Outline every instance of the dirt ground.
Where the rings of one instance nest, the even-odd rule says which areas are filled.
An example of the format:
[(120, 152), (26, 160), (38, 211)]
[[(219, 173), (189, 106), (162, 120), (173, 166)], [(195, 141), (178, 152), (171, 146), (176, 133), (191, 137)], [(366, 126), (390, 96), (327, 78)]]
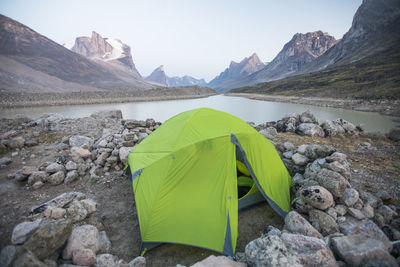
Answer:
[[(45, 161), (54, 161), (55, 154), (51, 152), (52, 143), (42, 143), (35, 147), (27, 148), (18, 155), (9, 166), (0, 170), (0, 249), (9, 244), (13, 227), (24, 219), (31, 207), (45, 202), (59, 195), (64, 192), (75, 191), (86, 193), (88, 197), (98, 202), (98, 214), (103, 220), (107, 234), (112, 244), (112, 249), (111, 253), (127, 261), (139, 255), (139, 231), (133, 193), (129, 181), (118, 172), (114, 172), (109, 176), (100, 178), (97, 182), (87, 177), (81, 179), (74, 184), (53, 186), (46, 184), (37, 190), (30, 189), (22, 183), (15, 182), (7, 178), (8, 174), (16, 171), (26, 165), (36, 166)], [(380, 191), (384, 191), (391, 195), (395, 202), (394, 204), (398, 206), (400, 187), (400, 144), (392, 141), (383, 136), (366, 135), (361, 137), (310, 138), (288, 133), (282, 133), (277, 136), (276, 142), (290, 141), (296, 145), (313, 143), (320, 144), (331, 144), (340, 152), (347, 154), (352, 170), (352, 177), (350, 181), (355, 188), (362, 189), (375, 193)], [(247, 243), (258, 237), (266, 225), (273, 225), (282, 229), (283, 221), (265, 202), (239, 214), (239, 236), (236, 251), (243, 252)], [(216, 252), (188, 246), (166, 244), (147, 252), (145, 256), (149, 266), (174, 266), (178, 264), (190, 265)], [(368, 142), (373, 146), (368, 149), (363, 148), (359, 143)], [(10, 151), (2, 156), (10, 156)], [(25, 159), (21, 159), (21, 155), (25, 155)], [(31, 158), (32, 153), (37, 156)]]

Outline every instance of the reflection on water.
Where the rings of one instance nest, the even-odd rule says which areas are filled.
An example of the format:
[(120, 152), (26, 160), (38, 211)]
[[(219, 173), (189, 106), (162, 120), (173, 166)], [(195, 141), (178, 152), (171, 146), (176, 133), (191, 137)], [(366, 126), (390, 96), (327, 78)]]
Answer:
[(313, 106), (309, 105), (253, 100), (241, 97), (235, 97), (218, 95), (205, 98), (182, 100), (158, 101), (145, 102), (84, 105), (58, 106), (42, 107), (19, 108), (6, 110), (1, 110), (0, 117), (12, 117), (18, 114), (23, 114), (34, 118), (46, 113), (57, 113), (69, 118), (73, 118), (89, 116), (95, 111), (107, 109), (122, 109), (123, 118), (143, 120), (149, 118), (153, 118), (157, 121), (163, 121), (181, 112), (192, 109), (202, 107), (207, 107), (227, 112), (237, 116), (246, 121), (252, 121), (258, 124), (270, 121), (275, 121), (281, 118), (288, 113), (300, 113), (308, 109), (315, 115), (317, 119), (330, 120), (338, 118), (342, 118), (356, 124), (364, 124), (367, 131), (378, 131), (386, 133), (392, 128), (400, 124), (393, 121), (394, 117), (381, 115), (377, 113)]

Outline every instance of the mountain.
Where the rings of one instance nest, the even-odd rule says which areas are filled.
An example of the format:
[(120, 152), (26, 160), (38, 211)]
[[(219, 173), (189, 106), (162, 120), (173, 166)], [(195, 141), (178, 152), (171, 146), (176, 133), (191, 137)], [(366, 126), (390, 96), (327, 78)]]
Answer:
[(130, 47), (117, 39), (108, 38), (104, 38), (99, 34), (93, 31), (91, 37), (80, 37), (76, 38), (75, 43), (71, 50), (75, 52), (91, 59), (100, 60), (104, 62), (120, 64), (128, 68), (132, 71), (135, 76), (140, 76), (140, 75), (135, 66), (132, 58), (131, 51)]
[(94, 61), (73, 52), (22, 24), (5, 16), (0, 15), (0, 82), (2, 91), (26, 91), (33, 92), (56, 91), (75, 91), (129, 89), (141, 90), (154, 87), (126, 67), (120, 66), (112, 66), (106, 62)]
[(239, 62), (239, 63), (232, 61), (227, 69), (208, 83), (208, 86), (215, 89), (219, 92), (225, 92), (234, 86), (237, 82), (237, 81), (242, 79), (264, 68), (266, 65), (262, 62), (260, 60), (256, 53), (253, 53), (250, 57), (246, 58)]
[(233, 92), (257, 93), (287, 95), (332, 97), (341, 98), (357, 98), (372, 99), (379, 98), (400, 99), (400, 26), (400, 0), (364, 0), (354, 16), (351, 28), (343, 37), (341, 41), (315, 60), (304, 66), (300, 72), (302, 74), (280, 80), (234, 89)]
[(182, 77), (168, 77), (165, 72), (164, 67), (162, 64), (161, 66), (155, 69), (150, 75), (145, 78), (145, 80), (153, 84), (158, 86), (169, 87), (190, 86), (195, 85), (202, 86), (206, 86), (206, 83), (204, 79), (197, 79), (190, 76), (186, 75)]
[(300, 33), (296, 33), (289, 42), (285, 44), (283, 48), (279, 53), (269, 64), (259, 71), (239, 81), (235, 84), (231, 85), (235, 87), (246, 85), (256, 84), (257, 83), (281, 79), (295, 74), (301, 70), (306, 65), (322, 55), (338, 42), (334, 37), (325, 32), (319, 31), (314, 32), (309, 32), (304, 34)]

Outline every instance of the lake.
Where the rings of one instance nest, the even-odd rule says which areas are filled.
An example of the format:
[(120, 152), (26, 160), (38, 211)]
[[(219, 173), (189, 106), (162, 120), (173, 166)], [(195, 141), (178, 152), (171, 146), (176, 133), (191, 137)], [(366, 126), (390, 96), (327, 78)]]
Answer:
[(400, 123), (394, 121), (395, 117), (383, 115), (377, 113), (356, 111), (337, 108), (321, 107), (309, 105), (255, 100), (239, 97), (217, 95), (212, 97), (194, 99), (180, 100), (159, 101), (124, 103), (58, 106), (19, 108), (5, 110), (1, 110), (0, 116), (9, 118), (19, 114), (23, 114), (33, 118), (38, 117), (45, 113), (57, 113), (67, 118), (74, 118), (90, 116), (94, 111), (109, 109), (121, 109), (124, 119), (131, 119), (144, 120), (148, 118), (153, 118), (157, 121), (162, 122), (179, 113), (188, 110), (203, 107), (207, 107), (228, 112), (246, 121), (251, 121), (257, 124), (278, 120), (288, 113), (301, 113), (308, 109), (315, 115), (317, 119), (327, 120), (332, 120), (338, 118), (342, 118), (356, 124), (364, 124), (366, 131), (387, 133), (392, 128), (400, 125)]

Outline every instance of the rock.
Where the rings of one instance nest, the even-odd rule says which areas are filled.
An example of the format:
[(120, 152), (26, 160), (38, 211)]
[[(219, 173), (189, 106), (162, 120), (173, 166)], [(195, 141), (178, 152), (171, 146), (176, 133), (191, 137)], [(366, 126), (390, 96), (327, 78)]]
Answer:
[(349, 235), (351, 236), (334, 237), (331, 241), (331, 245), (334, 252), (338, 257), (344, 261), (350, 266), (362, 266), (366, 264), (370, 260), (377, 260), (382, 264), (374, 265), (372, 266), (396, 266), (396, 261), (388, 252), (386, 247), (384, 243), (378, 240), (361, 235)]
[(319, 149), (319, 146), (315, 144), (311, 144), (308, 146), (307, 147), (305, 151), (305, 156), (312, 160), (314, 160), (318, 158), (317, 150)]
[(122, 111), (120, 110), (116, 110), (117, 109), (113, 110), (105, 110), (97, 111), (91, 114), (91, 117), (97, 119), (110, 119), (121, 120), (122, 118)]
[(248, 266), (244, 263), (236, 262), (225, 256), (217, 256), (211, 255), (205, 259), (192, 265), (191, 267), (205, 267), (212, 266), (231, 267), (244, 267)]
[(76, 163), (72, 161), (68, 161), (65, 166), (65, 169), (68, 171), (75, 170), (77, 169), (77, 165)]
[(119, 151), (119, 157), (122, 163), (125, 164), (127, 159), (130, 152), (133, 148), (134, 147), (121, 147)]
[(303, 135), (314, 137), (324, 137), (325, 135), (324, 131), (323, 130), (319, 125), (311, 123), (300, 123), (296, 129), (296, 133)]
[(299, 153), (295, 153), (291, 158), (296, 165), (302, 166), (306, 165), (309, 159), (305, 156)]
[(35, 254), (28, 250), (24, 252), (14, 261), (13, 266), (18, 267), (32, 266), (33, 267), (48, 267), (48, 266), (38, 259)]
[(304, 112), (300, 115), (300, 122), (305, 123), (313, 123), (317, 122), (315, 116), (310, 112), (312, 111), (308, 110)]
[(309, 220), (316, 229), (324, 236), (339, 232), (339, 228), (337, 224), (333, 218), (329, 215), (326, 213), (319, 210), (314, 209), (309, 212)]
[(246, 245), (245, 252), (247, 262), (249, 266), (302, 266), (299, 259), (296, 254), (290, 253), (283, 242), (278, 236), (274, 235), (268, 236), (263, 236), (250, 242)]
[(45, 211), (48, 206), (55, 207), (63, 208), (74, 200), (80, 200), (84, 198), (85, 198), (85, 194), (78, 192), (68, 192), (60, 195), (43, 204), (34, 207), (30, 209), (29, 215), (32, 215), (41, 213)]
[(263, 135), (268, 139), (272, 140), (275, 139), (276, 135), (277, 135), (277, 131), (276, 128), (272, 127), (267, 127), (266, 129), (262, 129), (262, 130), (258, 132)]
[(55, 185), (61, 184), (64, 180), (65, 176), (63, 171), (59, 171), (51, 175), (47, 178), (47, 180), (50, 184)]
[(343, 205), (336, 205), (334, 208), (338, 215), (340, 216), (344, 216), (347, 212), (347, 207)]
[(106, 147), (108, 143), (106, 139), (103, 139), (99, 141), (97, 145), (97, 146), (101, 148), (105, 148)]
[(388, 238), (384, 233), (375, 223), (368, 219), (359, 220), (349, 217), (347, 217), (345, 222), (339, 224), (340, 231), (346, 235), (352, 235), (359, 234), (367, 236), (381, 241), (385, 244), (386, 250), (391, 251), (392, 247), (392, 246)]
[(281, 231), (275, 227), (271, 225), (268, 225), (265, 229), (264, 227), (263, 234), (272, 235), (281, 236)]
[(289, 123), (286, 124), (286, 128), (285, 131), (288, 132), (293, 132), (293, 134), (296, 130), (296, 127), (294, 123), (289, 122)]
[(67, 144), (63, 143), (59, 143), (53, 147), (53, 151), (56, 152), (57, 152), (67, 149), (69, 146)]
[(39, 181), (35, 182), (32, 186), (33, 189), (36, 190), (42, 187), (44, 184), (42, 181)]
[(23, 244), (30, 236), (34, 231), (38, 229), (42, 221), (42, 219), (38, 219), (32, 222), (24, 222), (20, 223), (14, 227), (12, 234), (11, 241), (13, 245)]
[(305, 166), (301, 166), (294, 164), (294, 162), (292, 160), (284, 158), (282, 158), (282, 162), (283, 162), (288, 171), (291, 176), (294, 176), (295, 173), (303, 173), (305, 168), (303, 167)]
[(52, 163), (46, 167), (46, 172), (49, 173), (55, 173), (60, 171), (64, 172), (65, 169), (63, 165), (56, 163)]
[(69, 207), (68, 206), (67, 212), (68, 218), (71, 219), (72, 222), (76, 222), (81, 221), (85, 219), (88, 213), (87, 211), (81, 203), (81, 202), (77, 200), (73, 200)]
[(15, 172), (15, 174), (14, 179), (19, 182), (21, 182), (25, 181), (28, 177), (23, 175), (22, 174), (21, 170), (19, 170)]
[(109, 156), (109, 153), (107, 152), (102, 152), (98, 157), (95, 162), (95, 164), (99, 165), (104, 166), (106, 160)]
[(323, 167), (338, 173), (342, 175), (342, 176), (346, 178), (350, 178), (351, 174), (349, 165), (343, 165), (339, 162), (337, 161), (336, 161), (329, 163), (325, 163), (323, 166)]
[(106, 160), (108, 164), (114, 164), (118, 162), (118, 157), (114, 156), (110, 156), (112, 157), (108, 157)]
[(86, 249), (84, 248), (82, 249), (77, 249), (72, 252), (72, 260), (75, 265), (85, 266), (89, 266), (93, 265), (96, 261), (96, 256), (94, 252), (90, 249)]
[(99, 234), (99, 253), (109, 253), (111, 250), (111, 243), (105, 231), (100, 231)]
[(384, 218), (386, 223), (390, 223), (392, 221), (393, 217), (397, 217), (398, 216), (397, 212), (393, 211), (389, 206), (385, 205), (381, 205), (376, 209), (376, 213), (377, 213), (381, 214)]
[(331, 207), (329, 208), (325, 211), (329, 216), (331, 216), (336, 222), (337, 218), (337, 214), (336, 210), (332, 207)]
[(138, 135), (138, 143), (139, 143), (149, 135), (146, 133), (139, 132)]
[(116, 263), (116, 259), (113, 255), (109, 254), (100, 254), (96, 256), (96, 262), (95, 266), (98, 267), (102, 267), (117, 266)]
[(79, 147), (72, 147), (71, 150), (72, 154), (77, 157), (85, 159), (91, 156), (90, 150)]
[(389, 239), (389, 240), (393, 241), (400, 240), (400, 231), (394, 228), (393, 226), (389, 225), (384, 225), (382, 228), (382, 230), (386, 235)]
[(23, 247), (31, 251), (41, 260), (46, 258), (53, 254), (56, 250), (63, 246), (71, 232), (72, 225), (70, 221), (63, 219), (58, 220), (43, 222), (40, 226), (24, 244)]
[(66, 213), (66, 210), (62, 208), (48, 206), (44, 212), (44, 216), (49, 217), (47, 218), (58, 219), (63, 218)]
[(70, 137), (69, 142), (70, 147), (78, 147), (86, 149), (90, 149), (92, 146), (94, 142), (95, 141), (91, 138), (84, 136), (80, 136), (76, 135)]
[(308, 214), (309, 211), (313, 209), (313, 207), (307, 203), (306, 203), (299, 197), (296, 198), (292, 200), (291, 205), (292, 209), (293, 209), (300, 213), (307, 214)]
[(28, 178), (28, 185), (32, 185), (38, 182), (42, 182), (46, 181), (47, 177), (47, 173), (44, 171), (35, 171), (37, 172), (33, 172)]
[(138, 256), (140, 257), (137, 257), (131, 260), (128, 264), (129, 267), (146, 267), (146, 259), (144, 257)]
[(25, 143), (25, 139), (22, 137), (17, 137), (13, 138), (9, 141), (8, 146), (13, 149), (16, 148), (23, 148)]
[(360, 210), (353, 208), (349, 207), (347, 210), (348, 214), (359, 220), (361, 220), (365, 218), (365, 216)]
[(295, 234), (287, 233), (283, 233), (281, 236), (282, 241), (290, 252), (296, 255), (299, 259), (301, 264), (305, 266), (337, 266), (336, 261), (330, 249), (326, 246), (324, 241), (318, 238)]
[(3, 166), (9, 165), (12, 161), (12, 159), (8, 157), (4, 157), (0, 158), (0, 166), (2, 166), (5, 165)]
[(288, 159), (291, 159), (293, 155), (293, 151), (287, 151), (283, 153), (282, 156)]
[(364, 191), (360, 191), (359, 193), (361, 199), (363, 200), (364, 204), (369, 204), (371, 207), (376, 208), (381, 205), (382, 205), (382, 201), (378, 198), (372, 194), (368, 192)]
[(20, 246), (7, 245), (1, 250), (0, 257), (0, 262), (1, 266), (7, 267), (11, 267), (12, 266), (12, 262), (20, 255), (22, 251)]
[(78, 179), (79, 175), (77, 171), (78, 170), (72, 170), (68, 172), (64, 180), (64, 183), (67, 184), (71, 183), (76, 180)]
[(286, 152), (287, 151), (291, 151), (295, 150), (295, 146), (290, 142), (285, 142), (284, 141), (283, 146)]
[(99, 250), (99, 233), (96, 227), (89, 225), (83, 225), (73, 229), (71, 235), (70, 235), (66, 246), (62, 254), (63, 259), (67, 260), (72, 258), (72, 254), (75, 250), (84, 249), (88, 249), (92, 250), (95, 255)]
[(400, 141), (400, 129), (398, 128), (392, 128), (389, 133), (388, 135), (389, 139), (393, 140), (394, 141)]
[(323, 122), (322, 127), (327, 137), (328, 136), (333, 136), (345, 133), (345, 131), (343, 127), (338, 123), (335, 121), (331, 121), (327, 120)]
[(343, 196), (340, 200), (346, 205), (349, 207), (353, 206), (358, 200), (359, 199), (359, 195), (358, 191), (352, 188), (347, 188)]
[(328, 156), (325, 158), (328, 163), (330, 163), (336, 161), (340, 162), (341, 163), (347, 161), (347, 155), (339, 152), (334, 152), (334, 153), (329, 156)]
[(80, 201), (80, 202), (87, 211), (89, 215), (90, 214), (91, 214), (95, 212), (96, 210), (97, 203), (91, 199), (84, 199)]
[(303, 155), (305, 154), (306, 148), (309, 146), (305, 144), (303, 144), (301, 145), (297, 148), (297, 153), (299, 153)]
[(295, 211), (290, 211), (286, 216), (284, 222), (285, 220), (285, 229), (293, 233), (297, 233), (309, 236), (317, 237), (318, 238), (322, 238), (322, 235), (304, 218), (298, 213)]
[(361, 210), (362, 214), (367, 218), (373, 218), (374, 216), (374, 210), (369, 204), (365, 204), (363, 208)]
[(335, 122), (336, 123), (342, 127), (345, 131), (347, 133), (354, 134), (358, 134), (358, 132), (357, 127), (353, 124), (345, 120), (341, 119), (336, 119)]
[(321, 167), (318, 160), (314, 160), (310, 165), (309, 163), (305, 169), (304, 176), (307, 179), (316, 179), (317, 175), (322, 168)]
[(318, 157), (323, 158), (324, 158), (330, 155), (336, 151), (336, 150), (333, 146), (329, 145), (319, 145), (321, 146), (317, 146), (316, 152)]
[(298, 173), (297, 173), (292, 177), (292, 181), (295, 183), (298, 183), (305, 180), (304, 179), (304, 178), (302, 174)]
[(327, 169), (323, 168), (317, 175), (316, 179), (321, 186), (325, 188), (331, 192), (333, 196), (338, 197), (342, 197), (344, 194), (346, 190), (347, 186), (348, 183), (346, 179), (338, 173), (332, 171)]
[(301, 190), (300, 195), (303, 201), (318, 209), (324, 210), (334, 205), (334, 202), (332, 194), (327, 190), (323, 187), (319, 186), (310, 186), (312, 187), (308, 187)]

